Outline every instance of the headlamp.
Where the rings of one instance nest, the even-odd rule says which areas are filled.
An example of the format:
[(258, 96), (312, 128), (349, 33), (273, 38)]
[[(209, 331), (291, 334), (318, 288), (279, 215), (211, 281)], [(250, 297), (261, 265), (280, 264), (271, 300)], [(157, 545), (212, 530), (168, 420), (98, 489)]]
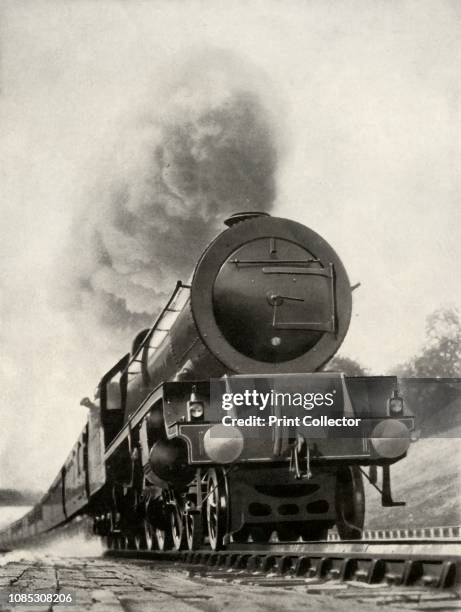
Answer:
[(192, 421), (202, 419), (204, 414), (204, 403), (200, 397), (197, 392), (196, 385), (193, 385), (192, 390), (189, 401), (187, 403), (187, 415), (188, 421)]
[(204, 413), (204, 407), (202, 402), (189, 402), (188, 409), (188, 414), (190, 419), (198, 419), (202, 417)]
[(390, 416), (392, 415), (394, 416), (403, 414), (404, 402), (403, 398), (398, 395), (398, 391), (394, 390), (392, 397), (388, 401), (388, 412)]

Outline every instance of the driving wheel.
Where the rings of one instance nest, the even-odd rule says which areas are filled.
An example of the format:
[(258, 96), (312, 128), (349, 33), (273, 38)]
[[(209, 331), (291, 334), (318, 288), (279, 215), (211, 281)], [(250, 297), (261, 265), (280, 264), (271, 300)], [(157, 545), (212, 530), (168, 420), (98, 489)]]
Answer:
[(213, 468), (208, 471), (207, 479), (206, 498), (206, 516), (209, 542), (212, 550), (219, 550), (223, 544), (223, 538), (227, 531), (228, 507), (227, 485), (225, 477), (222, 470)]
[(172, 546), (174, 550), (182, 550), (185, 546), (185, 533), (184, 514), (179, 501), (176, 500), (170, 504), (169, 513), (172, 541)]

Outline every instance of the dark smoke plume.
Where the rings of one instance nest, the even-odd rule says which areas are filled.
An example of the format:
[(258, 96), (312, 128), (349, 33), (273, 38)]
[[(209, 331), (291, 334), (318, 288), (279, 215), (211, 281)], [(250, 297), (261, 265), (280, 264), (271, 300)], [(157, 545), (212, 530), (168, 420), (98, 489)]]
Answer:
[[(212, 59), (201, 54), (183, 68), (180, 75), (170, 81), (149, 109), (120, 136), (117, 147), (107, 161), (91, 195), (91, 200), (73, 229), (73, 303), (82, 314), (97, 318), (97, 324), (125, 336), (151, 323), (153, 316), (170, 294), (177, 279), (187, 280), (204, 246), (223, 228), (222, 221), (232, 213), (244, 210), (270, 210), (276, 194), (275, 178), (279, 153), (279, 142), (271, 112), (263, 102), (269, 97), (259, 73), (244, 69), (236, 60), (223, 53), (215, 53)], [(79, 264), (74, 264), (78, 252)]]

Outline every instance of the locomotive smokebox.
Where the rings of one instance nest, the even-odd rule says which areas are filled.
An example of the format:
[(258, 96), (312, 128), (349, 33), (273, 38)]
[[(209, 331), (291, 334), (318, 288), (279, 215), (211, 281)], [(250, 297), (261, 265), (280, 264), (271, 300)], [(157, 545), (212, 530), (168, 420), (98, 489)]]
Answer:
[(249, 212), (235, 214), (225, 222), (230, 227), (216, 238), (204, 253), (196, 268), (191, 286), (191, 308), (197, 330), (207, 350), (223, 364), (228, 372), (274, 372), (315, 371), (331, 358), (340, 345), (347, 331), (351, 314), (351, 292), (349, 280), (340, 260), (328, 243), (312, 230), (295, 222), (270, 216), (264, 213)]
[(232, 215), (223, 222), (227, 227), (231, 227), (241, 222), (258, 217), (267, 217), (271, 216), (268, 213), (256, 211), (249, 212), (244, 212), (236, 213)]

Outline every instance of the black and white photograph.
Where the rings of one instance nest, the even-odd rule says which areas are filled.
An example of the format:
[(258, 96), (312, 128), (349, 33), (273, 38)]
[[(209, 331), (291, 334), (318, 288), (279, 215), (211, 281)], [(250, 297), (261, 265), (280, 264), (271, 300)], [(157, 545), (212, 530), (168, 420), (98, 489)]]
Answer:
[(136, 612), (331, 611), (461, 610), (461, 3), (457, 0), (4, 0), (0, 1), (0, 392), (0, 611)]

